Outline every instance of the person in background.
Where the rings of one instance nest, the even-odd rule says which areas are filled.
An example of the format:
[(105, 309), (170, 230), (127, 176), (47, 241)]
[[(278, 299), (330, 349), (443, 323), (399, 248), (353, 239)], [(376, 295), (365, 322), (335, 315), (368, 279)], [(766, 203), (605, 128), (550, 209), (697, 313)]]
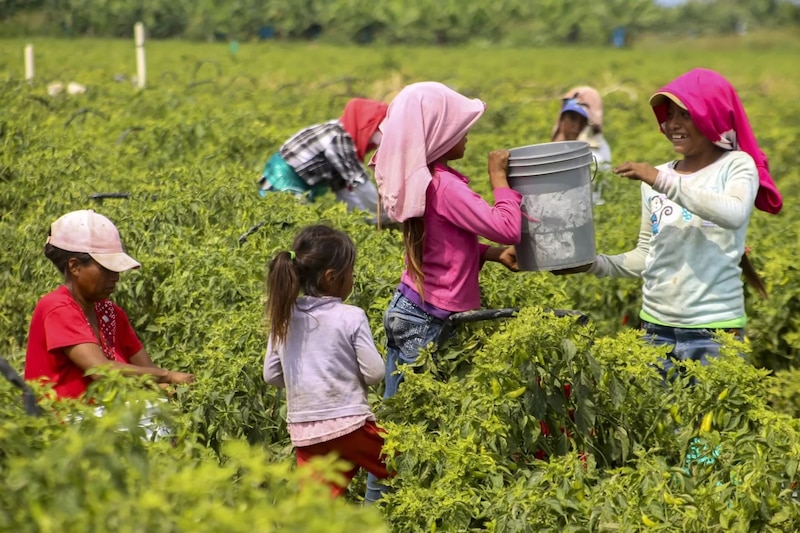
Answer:
[(603, 111), (602, 98), (595, 88), (585, 86), (573, 88), (564, 94), (558, 118), (552, 132), (551, 141), (569, 141), (578, 140), (588, 142), (591, 150), (601, 170), (609, 170), (611, 165), (611, 150), (603, 135)]
[(310, 201), (329, 188), (336, 194), (337, 199), (346, 203), (349, 209), (357, 209), (377, 214), (373, 222), (377, 221), (378, 197), (377, 191), (362, 163), (368, 153), (379, 145), (381, 138), (377, 128), (386, 115), (387, 103), (356, 97), (348, 102), (340, 118), (307, 127), (289, 138), (267, 162), (259, 182), (259, 190), (262, 196), (271, 191), (290, 191), (299, 196), (308, 194)]
[(100, 378), (97, 374), (87, 375), (87, 371), (100, 367), (116, 368), (129, 375), (149, 375), (161, 384), (185, 384), (194, 381), (193, 374), (167, 370), (156, 366), (134, 331), (125, 312), (109, 299), (122, 272), (141, 266), (125, 252), (117, 229), (109, 219), (91, 210), (80, 210), (65, 214), (51, 225), (44, 253), (64, 277), (63, 284), (39, 300), (32, 314), (26, 352), (24, 374), (25, 380), (38, 380), (52, 384), (54, 393), (60, 398), (78, 398), (84, 394), (92, 380)]
[(709, 358), (719, 357), (719, 344), (714, 337), (716, 331), (727, 331), (742, 340), (746, 321), (742, 274), (765, 295), (765, 289), (745, 254), (745, 236), (753, 207), (773, 214), (781, 211), (782, 199), (769, 173), (767, 157), (759, 148), (744, 109), (734, 88), (721, 74), (710, 70), (697, 68), (683, 74), (655, 93), (650, 100), (660, 130), (682, 158), (655, 167), (643, 162), (624, 162), (612, 170), (615, 174), (641, 182), (641, 221), (637, 248), (618, 255), (598, 255), (592, 265), (558, 272), (563, 274), (587, 270), (599, 277), (641, 277), (644, 281), (640, 324), (651, 344), (671, 346), (661, 369), (665, 378), (676, 361), (693, 360), (706, 365)]
[(377, 426), (367, 400), (367, 386), (380, 384), (384, 377), (383, 361), (375, 346), (366, 314), (362, 309), (343, 303), (353, 289), (353, 272), (356, 254), (355, 245), (346, 234), (323, 225), (313, 225), (301, 230), (289, 251), (278, 252), (269, 265), (267, 313), (271, 325), (264, 365), (265, 383), (286, 389), (288, 431), (296, 452), (297, 464), (302, 465), (314, 457), (335, 453), (354, 466), (344, 473), (347, 484), (331, 483), (333, 496), (344, 494), (350, 481), (362, 467), (379, 479), (390, 476), (382, 458), (383, 430)]

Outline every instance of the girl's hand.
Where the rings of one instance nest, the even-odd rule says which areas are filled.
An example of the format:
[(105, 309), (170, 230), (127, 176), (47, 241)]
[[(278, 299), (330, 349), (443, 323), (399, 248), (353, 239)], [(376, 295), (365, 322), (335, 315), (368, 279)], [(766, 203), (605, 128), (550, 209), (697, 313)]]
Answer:
[(490, 183), (493, 189), (498, 188), (509, 188), (507, 177), (507, 171), (509, 155), (509, 150), (496, 150), (489, 153), (488, 160), (488, 168)]
[(497, 262), (502, 264), (507, 268), (515, 272), (519, 270), (517, 262), (517, 258), (516, 251), (514, 246), (503, 247), (491, 246), (484, 252), (483, 259), (485, 261)]
[(504, 265), (505, 267), (514, 272), (518, 272), (519, 270), (516, 251), (514, 246), (510, 246), (503, 249), (498, 258), (498, 262)]
[(648, 163), (626, 162), (613, 168), (613, 173), (614, 173), (632, 180), (639, 180), (652, 186), (655, 182), (658, 175), (658, 170)]

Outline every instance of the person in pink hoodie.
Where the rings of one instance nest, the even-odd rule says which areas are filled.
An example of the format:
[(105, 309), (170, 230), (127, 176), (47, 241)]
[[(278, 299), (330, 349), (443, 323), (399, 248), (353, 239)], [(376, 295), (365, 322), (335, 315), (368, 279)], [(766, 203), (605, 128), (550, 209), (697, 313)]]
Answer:
[[(468, 98), (438, 82), (421, 82), (407, 86), (390, 102), (386, 118), (380, 127), (382, 142), (372, 161), (383, 205), (390, 218), (403, 224), (406, 270), (384, 316), (387, 345), (384, 398), (393, 397), (404, 377), (397, 366), (415, 364), (421, 349), (436, 341), (449, 314), (480, 308), (479, 271), (486, 261), (499, 262), (513, 271), (518, 270), (514, 246), (490, 246), (479, 241), (480, 237), (506, 245), (516, 245), (521, 239), (521, 194), (511, 189), (507, 179), (508, 150), (491, 151), (488, 160), (488, 172), (495, 199), (493, 206), (469, 188), (469, 179), (451, 166), (452, 162), (463, 158), (469, 130), (485, 111), (485, 105), (481, 100)], [(366, 501), (376, 501), (384, 489), (374, 476), (368, 476)]]
[(491, 205), (469, 187), (469, 179), (450, 166), (464, 156), (468, 131), (484, 112), (485, 105), (481, 100), (468, 98), (440, 83), (423, 82), (408, 85), (394, 98), (381, 125), (382, 143), (373, 160), (376, 178), (384, 207), (389, 216), (403, 225), (406, 268), (384, 318), (388, 344), (387, 350), (385, 399), (394, 395), (403, 378), (397, 367), (401, 364), (414, 364), (420, 350), (437, 338), (449, 314), (480, 308), (478, 271), (486, 261), (497, 261), (512, 270), (517, 270), (515, 248), (490, 246), (479, 242), (479, 236), (505, 245), (517, 244), (521, 237), (521, 194), (510, 189), (506, 175), (508, 151), (500, 150), (490, 153), (488, 163), (489, 179), (494, 191), (495, 203)]

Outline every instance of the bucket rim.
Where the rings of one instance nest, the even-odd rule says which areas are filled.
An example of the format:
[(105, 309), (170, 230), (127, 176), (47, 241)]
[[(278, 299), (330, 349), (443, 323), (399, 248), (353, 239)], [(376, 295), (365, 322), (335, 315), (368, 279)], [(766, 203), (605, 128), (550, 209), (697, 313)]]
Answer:
[[(554, 141), (543, 143), (535, 143), (533, 144), (520, 146), (509, 149), (509, 160), (514, 159), (521, 159), (547, 157), (556, 155), (560, 155), (590, 148), (589, 142), (575, 140), (573, 141)], [(558, 145), (564, 146), (568, 149), (557, 152), (541, 156), (526, 157), (514, 156), (515, 152), (518, 153), (525, 149), (536, 147), (542, 147), (553, 146)]]
[[(555, 175), (564, 172), (576, 170), (584, 168), (590, 170), (592, 160), (590, 158), (587, 162), (564, 168), (560, 168), (554, 172), (552, 169), (542, 168), (546, 165), (538, 165), (530, 167), (524, 167), (533, 169), (522, 175), (523, 170), (518, 170), (515, 173), (510, 167), (507, 173), (507, 178), (537, 177), (535, 176)], [(521, 169), (522, 167), (514, 167), (517, 169)], [(589, 174), (591, 178), (591, 172)]]
[(572, 160), (582, 157), (592, 155), (591, 150), (588, 149), (584, 152), (567, 152), (560, 154), (554, 154), (551, 156), (546, 158), (538, 157), (525, 158), (509, 159), (508, 163), (508, 167), (535, 166)]

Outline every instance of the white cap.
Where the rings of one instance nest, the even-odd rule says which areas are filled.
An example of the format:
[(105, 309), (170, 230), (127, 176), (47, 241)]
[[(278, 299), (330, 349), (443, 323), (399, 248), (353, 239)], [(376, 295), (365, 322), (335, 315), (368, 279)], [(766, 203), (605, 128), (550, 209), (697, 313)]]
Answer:
[(80, 210), (68, 213), (56, 220), (51, 226), (50, 236), (47, 241), (53, 246), (71, 252), (87, 253), (100, 265), (113, 272), (122, 272), (142, 266), (125, 252), (117, 229), (109, 219), (91, 210)]

